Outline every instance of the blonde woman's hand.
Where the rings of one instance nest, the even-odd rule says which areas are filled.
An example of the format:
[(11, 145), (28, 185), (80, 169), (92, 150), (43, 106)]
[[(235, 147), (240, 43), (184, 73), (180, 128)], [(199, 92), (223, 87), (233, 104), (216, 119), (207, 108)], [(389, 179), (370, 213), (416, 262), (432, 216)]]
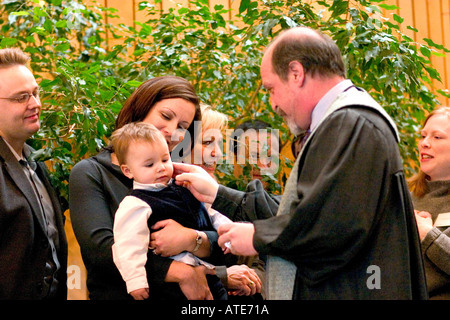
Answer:
[(253, 295), (261, 292), (262, 283), (255, 271), (246, 265), (234, 265), (227, 268), (227, 288), (230, 295), (234, 295), (241, 296), (243, 295), (248, 296)]
[(419, 237), (421, 241), (423, 240), (428, 233), (433, 227), (433, 223), (432, 218), (430, 213), (425, 211), (421, 211), (415, 210), (415, 213), (416, 221), (419, 233)]

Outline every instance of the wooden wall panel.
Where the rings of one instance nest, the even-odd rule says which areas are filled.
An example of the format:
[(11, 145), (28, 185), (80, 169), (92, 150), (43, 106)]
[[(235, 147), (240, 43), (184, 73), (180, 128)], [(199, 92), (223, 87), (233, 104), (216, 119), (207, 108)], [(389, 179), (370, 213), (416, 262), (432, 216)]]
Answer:
[[(443, 21), (441, 12), (442, 0), (437, 1), (435, 0), (427, 0), (426, 4), (428, 8), (428, 24), (427, 22), (429, 33), (426, 38), (434, 39), (436, 43), (443, 43), (443, 31), (442, 29), (443, 25)], [(432, 56), (431, 60), (433, 65), (437, 70), (441, 70), (441, 76), (443, 81), (441, 83), (437, 81), (433, 81), (433, 89), (443, 89), (445, 84), (444, 80), (444, 74), (442, 70), (445, 70), (445, 62), (442, 57)], [(420, 16), (419, 14), (415, 16)]]
[(414, 32), (413, 31), (406, 28), (406, 26), (413, 26), (414, 24), (413, 4), (411, 0), (391, 0), (389, 4), (397, 5), (396, 6), (400, 8), (394, 12), (402, 17), (404, 21), (401, 28), (401, 32), (412, 38), (416, 41), (416, 36)]
[[(435, 43), (445, 45), (443, 46), (450, 49), (450, 17), (449, 13), (450, 7), (450, 0), (388, 0), (387, 3), (396, 5), (399, 9), (395, 12), (404, 19), (402, 31), (410, 36), (412, 35), (414, 40), (420, 43), (424, 43), (423, 38), (427, 38), (432, 39)], [(439, 71), (442, 82), (433, 81), (431, 88), (435, 92), (439, 89), (448, 89), (450, 85), (450, 56), (448, 53), (443, 57), (432, 56), (432, 65)], [(449, 105), (450, 99), (440, 96), (438, 97), (442, 105)], [(412, 26), (420, 31), (415, 33), (406, 29), (408, 25)]]
[[(442, 16), (442, 33), (443, 39), (442, 43), (446, 48), (450, 48), (450, 0), (442, 0), (441, 12)], [(444, 88), (450, 88), (450, 55), (447, 54), (443, 59), (445, 67), (441, 73), (442, 78), (443, 76)], [(446, 104), (448, 105), (448, 100)]]

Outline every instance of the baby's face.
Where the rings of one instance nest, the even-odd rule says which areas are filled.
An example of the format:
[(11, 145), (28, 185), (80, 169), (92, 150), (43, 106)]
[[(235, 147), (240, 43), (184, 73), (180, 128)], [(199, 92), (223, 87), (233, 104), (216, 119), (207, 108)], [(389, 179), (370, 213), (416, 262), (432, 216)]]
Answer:
[(173, 166), (167, 144), (161, 144), (157, 142), (134, 141), (129, 144), (129, 150), (126, 159), (126, 163), (121, 166), (122, 171), (127, 177), (135, 180), (137, 183), (148, 184), (160, 183), (167, 184), (172, 177), (173, 171)]

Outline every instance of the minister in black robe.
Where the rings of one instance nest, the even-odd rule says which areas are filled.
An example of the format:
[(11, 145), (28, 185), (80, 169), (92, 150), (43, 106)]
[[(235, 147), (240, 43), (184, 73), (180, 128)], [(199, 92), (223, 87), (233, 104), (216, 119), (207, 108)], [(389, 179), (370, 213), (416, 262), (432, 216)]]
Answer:
[(297, 134), (302, 130), (308, 130), (307, 139), (295, 163), (280, 202), (263, 191), (260, 184), (252, 183), (244, 193), (221, 186), (213, 187), (210, 191), (188, 174), (178, 176), (176, 180), (191, 182), (188, 186), (194, 194), (205, 192), (213, 208), (235, 220), (250, 220), (252, 224), (236, 223), (219, 228), (219, 245), (231, 246), (232, 253), (244, 255), (261, 254), (276, 262), (266, 273), (268, 299), (427, 299), (427, 293), (419, 239), (412, 206), (404, 175), (402, 162), (398, 148), (398, 136), (395, 125), (383, 109), (363, 90), (355, 87), (351, 81), (345, 79), (345, 68), (338, 48), (331, 39), (308, 28), (293, 28), (279, 36), (266, 51), (261, 66), (263, 85), (269, 90), (273, 109), (281, 115), (293, 133)]

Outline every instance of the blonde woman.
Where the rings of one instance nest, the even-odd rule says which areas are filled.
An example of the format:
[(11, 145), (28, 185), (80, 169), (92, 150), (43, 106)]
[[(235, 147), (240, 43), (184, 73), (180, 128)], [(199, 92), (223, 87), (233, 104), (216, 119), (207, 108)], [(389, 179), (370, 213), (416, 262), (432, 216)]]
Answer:
[[(265, 294), (262, 285), (262, 280), (265, 272), (264, 263), (258, 256), (244, 257), (245, 256), (226, 255), (226, 266), (216, 266), (216, 275), (220, 277), (223, 283), (225, 283), (229, 293), (229, 299), (240, 299), (237, 301), (244, 299), (250, 299), (247, 301), (261, 300)], [(227, 116), (219, 112), (208, 105), (201, 105), (202, 114), (201, 126), (201, 134), (198, 135), (189, 160), (207, 171), (210, 176), (217, 180), (215, 175), (217, 164), (223, 156), (222, 148), (223, 134), (227, 128), (228, 120)]]
[(198, 165), (204, 169), (214, 178), (216, 170), (217, 164), (221, 159), (223, 155), (223, 134), (227, 127), (228, 119), (226, 115), (215, 110), (209, 105), (202, 104), (201, 107), (202, 116), (201, 127), (201, 134), (197, 136), (190, 158), (191, 163)]

